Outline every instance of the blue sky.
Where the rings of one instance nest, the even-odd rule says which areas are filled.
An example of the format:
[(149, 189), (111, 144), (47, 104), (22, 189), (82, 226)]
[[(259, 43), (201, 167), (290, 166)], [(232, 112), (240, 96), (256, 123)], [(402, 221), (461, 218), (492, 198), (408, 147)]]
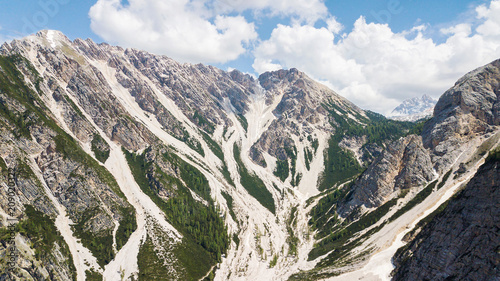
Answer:
[(8, 41), (44, 29), (60, 30), (70, 38), (90, 38), (96, 41), (143, 49), (154, 53), (163, 54), (183, 62), (212, 64), (225, 70), (235, 68), (254, 75), (270, 70), (295, 67), (327, 85), (363, 108), (383, 113), (387, 113), (404, 99), (427, 94), (436, 98), (466, 72), (500, 57), (500, 0), (440, 0), (329, 1), (315, 0), (184, 0), (68, 0), (22, 0), (12, 1), (0, 0), (0, 41)]

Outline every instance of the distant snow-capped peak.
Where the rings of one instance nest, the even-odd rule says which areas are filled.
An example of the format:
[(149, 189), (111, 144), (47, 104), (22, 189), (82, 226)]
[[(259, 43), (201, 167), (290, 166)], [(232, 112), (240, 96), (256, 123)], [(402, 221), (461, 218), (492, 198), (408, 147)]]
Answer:
[(429, 96), (424, 94), (422, 97), (417, 97), (405, 100), (390, 113), (387, 117), (397, 120), (406, 121), (416, 121), (416, 120), (431, 116), (433, 112), (433, 109), (437, 102), (438, 101)]

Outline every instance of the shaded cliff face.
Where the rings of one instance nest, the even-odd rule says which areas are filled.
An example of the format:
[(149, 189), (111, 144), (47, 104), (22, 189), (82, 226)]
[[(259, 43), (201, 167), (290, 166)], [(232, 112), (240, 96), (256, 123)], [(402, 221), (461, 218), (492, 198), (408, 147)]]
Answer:
[(498, 228), (500, 224), (500, 159), (496, 158), (483, 165), (466, 187), (451, 200), (446, 208), (424, 227), (418, 235), (394, 257), (395, 268), (393, 280), (500, 280), (500, 236)]

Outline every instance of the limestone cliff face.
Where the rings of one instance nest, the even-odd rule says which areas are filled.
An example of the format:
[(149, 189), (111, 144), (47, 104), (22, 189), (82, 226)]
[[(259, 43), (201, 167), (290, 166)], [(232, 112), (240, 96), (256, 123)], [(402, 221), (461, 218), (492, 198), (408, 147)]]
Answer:
[(425, 124), (422, 134), (424, 145), (430, 149), (432, 153), (433, 164), (439, 172), (443, 172), (447, 165), (453, 162), (457, 155), (462, 152), (460, 148), (462, 144), (479, 135), (485, 134), (494, 130), (494, 127), (500, 125), (500, 60), (497, 60), (487, 65), (477, 69), (467, 74), (463, 77), (451, 88), (442, 95), (435, 107), (434, 112), (434, 118)]
[(228, 73), (211, 66), (184, 64), (179, 63), (167, 57), (154, 55), (146, 52), (133, 49), (123, 49), (119, 47), (113, 47), (106, 44), (97, 44), (88, 39), (84, 41), (77, 38), (74, 43), (75, 48), (91, 59), (104, 62), (115, 71), (114, 75), (121, 86), (129, 90), (142, 109), (153, 114), (159, 119), (160, 123), (170, 129), (174, 129), (171, 124), (180, 125), (179, 120), (175, 120), (165, 108), (165, 104), (154, 102), (158, 99), (157, 94), (165, 95), (177, 105), (189, 119), (206, 131), (212, 133), (214, 125), (229, 122), (223, 111), (226, 98), (236, 112), (242, 114), (247, 110), (248, 95), (252, 93), (255, 82), (253, 78), (236, 70)]
[(339, 213), (345, 216), (355, 209), (360, 207), (367, 208), (373, 208), (381, 205), (396, 196), (403, 190), (421, 186), (427, 182), (431, 181), (434, 177), (431, 160), (429, 155), (422, 143), (421, 137), (413, 135), (392, 142), (382, 153), (367, 169), (356, 182), (353, 187), (351, 199), (344, 205), (339, 208)]
[(96, 131), (84, 117), (76, 104), (80, 105), (98, 127), (105, 132), (108, 137), (117, 141), (129, 149), (135, 150), (146, 147), (152, 140), (152, 135), (145, 129), (143, 125), (124, 116), (128, 115), (123, 107), (111, 93), (114, 85), (110, 84), (99, 69), (82, 55), (76, 51), (73, 43), (61, 33), (56, 33), (57, 42), (48, 42), (48, 31), (41, 31), (30, 40), (15, 40), (9, 44), (3, 45), (0, 53), (4, 55), (20, 55), (30, 60), (34, 67), (41, 70), (38, 85), (41, 92), (49, 94), (47, 103), (61, 113), (76, 136), (83, 141), (88, 141)]
[[(253, 78), (235, 70), (229, 73), (210, 66), (182, 64), (164, 56), (158, 56), (142, 51), (111, 46), (107, 44), (97, 44), (89, 39), (85, 40), (77, 39), (73, 42), (61, 33), (53, 31), (42, 31), (28, 40), (15, 40), (9, 44), (5, 44), (0, 52), (4, 55), (19, 54), (30, 59), (35, 66), (44, 70), (40, 77), (48, 84), (41, 83), (42, 91), (52, 93), (59, 107), (71, 107), (70, 97), (86, 111), (95, 123), (113, 140), (117, 141), (128, 149), (135, 150), (141, 149), (153, 143), (152, 135), (140, 122), (124, 117), (128, 115), (111, 91), (128, 91), (140, 108), (154, 116), (167, 132), (184, 141), (191, 138), (184, 125), (166, 109), (168, 101), (172, 101), (187, 119), (206, 132), (212, 134), (217, 125), (227, 126), (231, 123), (224, 109), (228, 107), (238, 114), (244, 114), (247, 110), (248, 96), (252, 94), (257, 83)], [(83, 124), (76, 126), (76, 122), (67, 122), (72, 124), (71, 129), (80, 139), (86, 141), (93, 133), (89, 126)], [(62, 114), (69, 121), (78, 121), (78, 117), (70, 109), (68, 114), (65, 109)], [(32, 59), (29, 54), (37, 54)]]
[(500, 223), (500, 160), (496, 159), (484, 164), (465, 188), (452, 199), (447, 207), (423, 228), (417, 236), (394, 257), (395, 268), (393, 280), (500, 280), (500, 236), (498, 230)]

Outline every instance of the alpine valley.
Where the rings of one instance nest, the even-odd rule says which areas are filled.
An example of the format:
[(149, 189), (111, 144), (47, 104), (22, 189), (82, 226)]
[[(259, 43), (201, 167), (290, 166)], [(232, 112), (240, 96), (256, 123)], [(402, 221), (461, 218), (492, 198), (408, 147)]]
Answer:
[(78, 39), (71, 41), (59, 31), (43, 31), (0, 47), (0, 168), (3, 174), (0, 191), (0, 280), (391, 280), (500, 280), (500, 149), (500, 59), (467, 74), (440, 97), (429, 120), (417, 123), (392, 120), (362, 109), (296, 69), (263, 73), (257, 79), (236, 70), (226, 72), (211, 66), (182, 64), (164, 56)]

